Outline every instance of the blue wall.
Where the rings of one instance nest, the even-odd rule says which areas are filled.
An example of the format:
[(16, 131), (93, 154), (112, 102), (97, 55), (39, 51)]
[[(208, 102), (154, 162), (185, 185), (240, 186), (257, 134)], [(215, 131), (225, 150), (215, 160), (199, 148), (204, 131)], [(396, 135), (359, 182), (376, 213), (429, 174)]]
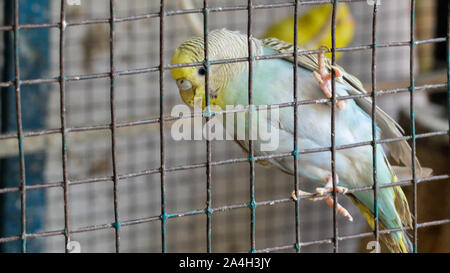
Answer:
[[(48, 78), (50, 65), (50, 29), (25, 29), (19, 31), (19, 46), (20, 74), (21, 80), (27, 79)], [(46, 112), (49, 93), (52, 86), (47, 84), (31, 85), (21, 86), (22, 115), (23, 131), (44, 129), (46, 121)], [(20, 235), (21, 231), (20, 196), (20, 192), (0, 194), (0, 237)], [(44, 230), (45, 202), (45, 190), (27, 190), (26, 206), (27, 233), (32, 233)], [(26, 24), (49, 23), (51, 19), (50, 0), (28, 0), (19, 2), (19, 24)], [(0, 89), (1, 112), (0, 119), (1, 133), (17, 132), (15, 98), (14, 87)], [(25, 154), (26, 184), (29, 185), (45, 183), (44, 176), (46, 157), (44, 153)], [(0, 188), (20, 186), (20, 178), (19, 157), (16, 156), (0, 160)], [(13, 44), (14, 38), (12, 30), (4, 33), (4, 53), (5, 64), (2, 70), (2, 82), (14, 80), (14, 51)], [(21, 240), (8, 243), (0, 244), (0, 252), (19, 252), (23, 249)], [(4, 16), (6, 25), (12, 25), (14, 20), (13, 13), (13, 0), (5, 2)], [(38, 252), (42, 250), (42, 239), (27, 239), (26, 244), (27, 252)], [(57, 46), (54, 50), (58, 50)]]

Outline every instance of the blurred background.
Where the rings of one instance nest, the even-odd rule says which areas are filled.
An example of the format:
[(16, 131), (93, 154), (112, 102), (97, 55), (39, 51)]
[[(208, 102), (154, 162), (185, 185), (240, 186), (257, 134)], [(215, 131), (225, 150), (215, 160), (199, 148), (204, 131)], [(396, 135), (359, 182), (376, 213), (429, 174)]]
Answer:
[[(414, 53), (416, 86), (440, 84), (441, 88), (424, 89), (415, 93), (416, 132), (422, 133), (448, 130), (447, 65), (448, 10), (446, 0), (417, 0), (416, 5), (416, 23), (415, 36), (417, 40), (444, 38), (444, 42), (418, 44)], [(17, 138), (5, 137), (16, 131), (14, 86), (8, 88), (8, 82), (14, 80), (12, 33), (6, 26), (12, 23), (11, 1), (0, 0), (0, 70), (2, 74), (0, 103), (0, 238), (20, 235), (20, 192), (11, 189), (20, 185)], [(44, 184), (49, 186), (27, 190), (27, 233), (64, 230), (64, 211), (63, 188), (54, 184), (63, 181), (62, 166), (61, 135), (57, 133), (24, 138), (26, 185)], [(66, 77), (72, 77), (109, 72), (109, 22), (69, 25), (65, 32), (64, 63)], [(116, 22), (115, 59), (116, 71), (126, 71), (159, 66), (159, 17)], [(69, 132), (67, 141), (68, 159), (68, 177), (71, 182), (112, 176), (110, 130)], [(107, 75), (66, 82), (67, 128), (110, 124), (110, 83)], [(159, 75), (157, 71), (123, 75), (116, 78), (116, 117), (118, 123), (159, 118)], [(59, 76), (59, 31), (57, 27), (19, 30), (21, 80), (54, 78)], [(113, 183), (109, 180), (92, 183), (80, 183), (69, 186), (69, 220), (71, 230), (114, 223)], [(122, 175), (160, 168), (159, 123), (117, 128), (118, 173)], [(161, 215), (160, 176), (158, 172), (120, 180), (118, 184), (118, 212), (120, 222)], [(23, 128), (25, 132), (60, 128), (60, 88), (57, 81), (21, 86)], [(295, 243), (295, 217), (293, 201), (256, 208), (256, 249), (290, 245)], [(206, 181), (205, 168), (166, 172), (166, 196), (167, 212), (174, 213), (205, 209)], [(215, 213), (212, 217), (212, 248), (214, 252), (246, 252), (250, 250), (250, 209), (244, 207)], [(212, 207), (249, 203), (249, 164), (245, 162), (212, 167)], [(206, 215), (200, 214), (168, 219), (167, 228), (167, 252), (206, 252)], [(377, 48), (377, 91), (409, 87), (409, 45)], [(406, 42), (410, 40), (410, 0), (384, 0), (378, 8), (377, 43)], [(418, 222), (448, 219), (450, 214), (450, 186), (448, 179), (419, 183), (418, 188)], [(350, 47), (372, 44), (372, 7), (365, 1), (346, 3), (347, 12), (339, 25), (347, 34), (345, 44), (337, 47)], [(332, 238), (332, 210), (325, 203), (302, 200), (300, 210), (301, 242)], [(120, 229), (121, 252), (161, 252), (161, 225), (160, 220), (125, 226)], [(275, 168), (265, 168), (256, 164), (256, 201), (265, 201), (289, 198), (294, 187), (294, 179)], [(165, 142), (166, 168), (206, 162), (206, 141), (174, 141), (170, 136), (171, 122), (166, 122)], [(423, 166), (434, 168), (434, 175), (450, 174), (449, 135), (440, 135), (417, 140), (417, 153)], [(60, 19), (60, 0), (20, 0), (20, 24), (58, 23)], [(196, 33), (183, 15), (165, 17), (165, 55), (167, 64), (178, 46)], [(371, 49), (340, 53), (337, 63), (362, 81), (367, 90), (371, 91)], [(82, 252), (115, 252), (114, 228), (71, 233), (71, 239), (80, 243)], [(66, 5), (66, 17), (69, 24), (88, 20), (109, 18), (109, 0), (80, 0), (80, 5)], [(419, 228), (419, 252), (450, 252), (450, 224)], [(376, 102), (409, 132), (410, 92), (380, 95)], [(254, 36), (263, 38), (271, 27), (294, 14), (293, 6), (254, 10)], [(209, 14), (209, 29), (224, 28), (247, 32), (247, 10), (214, 12)], [(116, 0), (116, 18), (160, 12), (159, 1), (131, 0)], [(339, 201), (356, 219), (351, 223), (339, 216), (339, 235), (345, 236), (370, 231), (366, 220), (347, 198), (339, 196)], [(27, 247), (29, 252), (64, 252), (64, 235), (28, 239)], [(246, 157), (239, 146), (232, 141), (213, 141), (212, 161)], [(173, 106), (183, 103), (168, 70), (165, 74), (165, 115), (169, 115)], [(339, 244), (339, 252), (367, 252), (366, 243), (374, 238), (342, 240)], [(328, 34), (321, 25), (329, 24), (330, 13), (322, 9), (323, 22), (308, 21), (321, 31), (307, 34), (313, 36), (306, 44), (312, 47)], [(332, 252), (333, 244), (317, 244), (303, 247), (301, 252)], [(18, 252), (21, 248), (21, 241), (0, 242), (0, 252)], [(246, 0), (210, 1), (210, 7), (227, 7), (247, 4)], [(299, 7), (300, 15), (307, 16), (321, 7), (308, 5)], [(182, 9), (181, 1), (167, 1), (166, 10), (171, 11)], [(314, 190), (315, 184), (301, 178), (301, 189)], [(254, 1), (255, 4), (287, 3), (281, 0)], [(408, 199), (412, 201), (412, 187), (404, 186)], [(203, 1), (193, 0), (193, 8), (202, 8)], [(299, 24), (300, 32), (309, 25)], [(282, 251), (294, 252), (293, 248)]]

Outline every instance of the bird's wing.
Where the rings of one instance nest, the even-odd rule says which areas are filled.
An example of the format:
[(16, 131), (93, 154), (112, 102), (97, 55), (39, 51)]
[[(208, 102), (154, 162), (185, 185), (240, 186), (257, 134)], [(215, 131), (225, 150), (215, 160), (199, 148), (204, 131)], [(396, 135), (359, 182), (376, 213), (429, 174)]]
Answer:
[[(245, 154), (248, 154), (249, 149), (248, 148), (248, 143), (242, 140), (240, 140), (236, 139), (235, 142), (239, 144), (239, 145), (242, 149)], [(272, 165), (270, 161), (266, 159), (262, 160), (257, 160), (256, 162), (262, 166), (267, 168), (271, 166)]]
[[(402, 137), (404, 132), (400, 125), (381, 109), (377, 105), (376, 110), (376, 120), (377, 126), (381, 129), (382, 133), (385, 138), (395, 138)], [(402, 164), (409, 167), (412, 167), (411, 152), (411, 148), (405, 139), (400, 141), (388, 142), (386, 145), (390, 152), (391, 157), (398, 163)], [(348, 73), (341, 67), (336, 65), (343, 73), (343, 78), (337, 78), (336, 81), (349, 85), (348, 92), (351, 95), (365, 94), (369, 93), (364, 88), (361, 82), (354, 76)], [(292, 53), (294, 52), (294, 47), (292, 44), (273, 38), (263, 39), (263, 45), (271, 48), (281, 54)], [(315, 55), (310, 54), (308, 55), (298, 55), (297, 59), (299, 66), (301, 66), (312, 71), (318, 71), (318, 60)], [(355, 101), (361, 109), (369, 115), (372, 113), (372, 99), (369, 97), (361, 97), (355, 99)], [(331, 73), (331, 59), (324, 57), (326, 67)], [(421, 172), (421, 167), (419, 162), (416, 157), (416, 164), (418, 172)], [(294, 62), (294, 56), (284, 57), (287, 61)], [(299, 52), (305, 49), (299, 48)]]

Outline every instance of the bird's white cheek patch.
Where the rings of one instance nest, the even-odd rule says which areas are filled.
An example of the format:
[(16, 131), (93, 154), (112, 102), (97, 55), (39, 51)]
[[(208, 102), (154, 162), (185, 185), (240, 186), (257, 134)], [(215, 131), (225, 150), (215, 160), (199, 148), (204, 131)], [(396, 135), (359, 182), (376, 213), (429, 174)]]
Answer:
[(189, 80), (183, 79), (178, 79), (177, 82), (177, 84), (180, 90), (184, 91), (188, 91), (192, 89), (193, 85), (192, 84)]

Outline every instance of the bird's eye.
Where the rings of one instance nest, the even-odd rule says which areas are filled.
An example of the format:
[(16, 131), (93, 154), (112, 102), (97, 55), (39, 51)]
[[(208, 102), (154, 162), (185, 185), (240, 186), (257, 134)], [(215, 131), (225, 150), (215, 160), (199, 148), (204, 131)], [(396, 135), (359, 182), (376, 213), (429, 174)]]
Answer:
[(183, 79), (178, 79), (177, 82), (178, 87), (183, 91), (186, 91), (191, 89), (192, 87), (192, 83), (190, 81)]
[(198, 70), (198, 74), (201, 75), (205, 75), (206, 73), (206, 71), (204, 67), (200, 67)]

